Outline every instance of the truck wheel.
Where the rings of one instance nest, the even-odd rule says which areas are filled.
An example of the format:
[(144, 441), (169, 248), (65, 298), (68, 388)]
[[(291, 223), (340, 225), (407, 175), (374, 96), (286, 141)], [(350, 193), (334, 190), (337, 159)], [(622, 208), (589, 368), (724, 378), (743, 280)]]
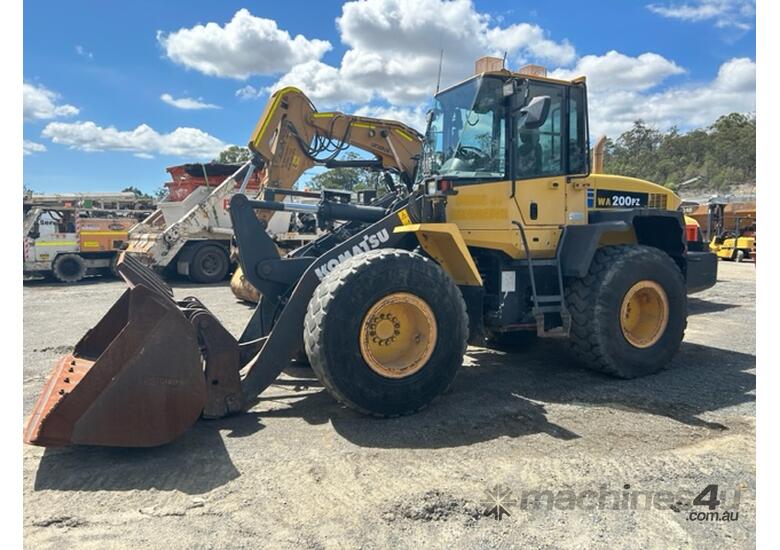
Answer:
[(634, 245), (619, 245), (600, 248), (594, 256), (588, 275), (569, 284), (566, 293), (566, 303), (572, 317), (570, 344), (573, 354), (589, 368), (623, 378), (632, 378), (657, 372), (665, 367), (679, 348), (687, 324), (687, 303), (685, 282), (678, 266), (666, 253), (653, 247)]
[(222, 247), (215, 245), (202, 245), (195, 253), (192, 258), (189, 268), (189, 278), (194, 282), (208, 284), (215, 283), (221, 281), (226, 277), (229, 267), (228, 255)]
[(108, 268), (104, 268), (104, 276), (111, 278), (118, 279), (121, 277), (119, 273), (118, 268), (119, 255), (117, 252), (111, 259)]
[(468, 335), (468, 322), (465, 304), (459, 290), (450, 277), (433, 261), (406, 250), (383, 249), (357, 255), (339, 264), (319, 285), (309, 303), (304, 328), (305, 349), (315, 374), (337, 400), (363, 413), (386, 417), (410, 414), (423, 408), (450, 386), (463, 359)]
[(76, 254), (61, 254), (56, 257), (52, 265), (52, 272), (56, 279), (65, 283), (74, 283), (83, 279), (86, 274), (86, 265), (82, 257)]
[(744, 261), (745, 257), (745, 252), (742, 250), (738, 250), (736, 253), (736, 257), (735, 259), (737, 263), (740, 263)]

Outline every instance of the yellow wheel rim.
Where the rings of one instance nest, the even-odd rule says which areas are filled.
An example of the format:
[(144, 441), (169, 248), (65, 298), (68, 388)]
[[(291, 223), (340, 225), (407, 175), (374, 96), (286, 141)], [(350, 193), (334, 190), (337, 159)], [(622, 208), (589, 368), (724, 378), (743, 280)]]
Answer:
[(409, 293), (401, 292), (387, 295), (375, 303), (366, 314), (360, 327), (360, 349), (363, 358), (371, 369), (382, 376), (390, 378), (404, 378), (418, 372), (429, 360), (436, 344), (437, 332), (435, 316), (429, 305), (418, 297)]
[(624, 297), (620, 314), (620, 322), (623, 335), (630, 344), (638, 348), (646, 348), (656, 344), (665, 331), (669, 317), (669, 307), (667, 295), (663, 288), (656, 282), (643, 279), (631, 287)]

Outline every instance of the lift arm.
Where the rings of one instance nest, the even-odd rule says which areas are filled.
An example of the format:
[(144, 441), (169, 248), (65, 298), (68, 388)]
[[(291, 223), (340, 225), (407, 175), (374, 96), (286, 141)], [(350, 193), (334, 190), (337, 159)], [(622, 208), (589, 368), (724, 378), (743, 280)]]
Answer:
[[(395, 121), (350, 115), (338, 112), (318, 112), (307, 96), (297, 88), (287, 86), (272, 95), (251, 136), (248, 147), (257, 155), (264, 165), (266, 172), (262, 188), (269, 187), (290, 189), (305, 170), (317, 165), (330, 167), (347, 166), (367, 167), (398, 173), (404, 182), (412, 182), (423, 139), (417, 131), (399, 122)], [(367, 161), (337, 161), (336, 156), (350, 146), (358, 148), (373, 154), (375, 158)]]

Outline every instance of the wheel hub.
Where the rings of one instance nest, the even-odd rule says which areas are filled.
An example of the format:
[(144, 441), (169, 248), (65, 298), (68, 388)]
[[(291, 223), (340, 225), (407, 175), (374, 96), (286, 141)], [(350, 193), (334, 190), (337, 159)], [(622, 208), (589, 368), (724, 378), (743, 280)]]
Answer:
[(218, 261), (214, 254), (210, 252), (203, 260), (202, 265), (203, 271), (210, 275), (215, 273), (219, 269)]
[(374, 304), (364, 317), (360, 330), (360, 347), (363, 358), (371, 369), (382, 376), (390, 378), (401, 378), (409, 376), (417, 372), (427, 363), (435, 348), (437, 331), (435, 318), (429, 304), (411, 293), (398, 292), (385, 296)]
[(658, 283), (648, 280), (642, 280), (633, 285), (625, 295), (621, 306), (620, 319), (621, 330), (626, 340), (636, 348), (647, 348), (658, 342), (664, 333), (669, 319), (669, 306), (667, 294)]

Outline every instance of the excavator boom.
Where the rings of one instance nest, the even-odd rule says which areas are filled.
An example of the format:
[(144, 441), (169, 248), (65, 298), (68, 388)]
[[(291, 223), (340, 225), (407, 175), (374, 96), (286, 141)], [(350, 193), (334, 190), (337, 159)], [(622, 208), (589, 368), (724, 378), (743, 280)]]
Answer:
[(349, 147), (359, 148), (374, 155), (374, 159), (363, 164), (377, 169), (398, 173), (403, 181), (412, 182), (423, 138), (417, 131), (397, 121), (351, 115), (338, 112), (318, 112), (307, 96), (296, 88), (287, 86), (273, 94), (250, 138), (249, 147), (265, 165), (266, 173), (265, 183), (269, 187), (290, 189), (307, 169), (317, 165), (336, 167), (340, 162), (335, 158)]

